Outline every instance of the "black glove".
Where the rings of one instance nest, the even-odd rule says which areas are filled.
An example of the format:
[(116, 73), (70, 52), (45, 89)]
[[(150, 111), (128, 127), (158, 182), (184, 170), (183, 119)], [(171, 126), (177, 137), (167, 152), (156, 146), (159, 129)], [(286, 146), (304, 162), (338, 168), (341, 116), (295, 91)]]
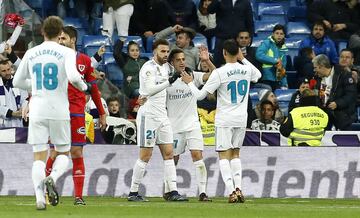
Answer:
[(90, 95), (91, 93), (92, 88), (92, 84), (90, 83), (85, 82), (85, 83), (87, 86), (87, 88), (84, 92), (85, 94)]
[(188, 67), (185, 67), (185, 71), (188, 75), (192, 76), (193, 75), (193, 71)]
[(180, 72), (174, 72), (173, 76), (171, 76), (168, 80), (170, 84), (174, 83), (177, 79), (181, 77), (180, 74)]

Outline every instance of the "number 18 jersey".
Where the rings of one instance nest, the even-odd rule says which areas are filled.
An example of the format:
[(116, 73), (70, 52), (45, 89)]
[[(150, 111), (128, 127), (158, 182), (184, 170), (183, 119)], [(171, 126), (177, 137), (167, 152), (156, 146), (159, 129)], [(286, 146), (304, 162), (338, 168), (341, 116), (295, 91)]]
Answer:
[[(75, 73), (80, 80), (80, 75), (77, 71), (76, 66), (76, 60), (75, 51), (52, 41), (46, 41), (41, 44), (27, 51), (24, 56), (16, 73), (25, 74), (27, 78), (31, 78), (31, 89), (32, 95), (29, 106), (29, 117), (44, 119), (63, 120), (70, 120), (69, 112), (68, 89), (68, 76), (74, 76)], [(65, 70), (69, 71), (67, 74)]]
[(212, 94), (217, 90), (217, 107), (215, 119), (215, 126), (220, 127), (246, 127), (247, 121), (247, 109), (250, 81), (256, 82), (261, 76), (260, 72), (253, 69), (249, 66), (236, 63), (227, 63), (227, 64), (213, 71), (203, 88), (203, 89)]

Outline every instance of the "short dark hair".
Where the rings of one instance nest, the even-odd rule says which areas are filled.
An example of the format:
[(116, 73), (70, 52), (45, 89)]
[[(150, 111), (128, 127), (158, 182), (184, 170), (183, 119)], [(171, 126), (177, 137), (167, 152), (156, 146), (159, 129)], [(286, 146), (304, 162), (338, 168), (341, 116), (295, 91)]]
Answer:
[(78, 36), (76, 28), (72, 26), (66, 26), (64, 27), (63, 28), (63, 32), (68, 35), (69, 35), (70, 39), (75, 38), (75, 43), (76, 45), (77, 38)]
[(0, 65), (4, 65), (9, 64), (10, 60), (6, 58), (7, 59), (0, 60)]
[(109, 106), (110, 102), (116, 101), (120, 104), (118, 105), (121, 105), (120, 100), (119, 98), (115, 96), (112, 96), (108, 98), (106, 102), (107, 102), (107, 106), (108, 104)]
[(274, 33), (275, 31), (280, 30), (282, 30), (285, 34), (285, 27), (284, 26), (280, 24), (276, 24), (274, 27), (272, 32)]
[(61, 34), (63, 27), (63, 22), (61, 18), (57, 16), (48, 16), (44, 21), (42, 25), (42, 31), (45, 37), (52, 39), (59, 36)]
[(311, 53), (312, 55), (313, 49), (310, 47), (305, 47), (301, 49), (299, 53), (301, 57), (310, 57)]
[(153, 44), (152, 49), (154, 50), (160, 45), (165, 45), (169, 46), (169, 42), (165, 39), (160, 39), (156, 40)]
[(324, 30), (326, 30), (326, 26), (325, 25), (321, 20), (316, 20), (318, 21), (315, 21), (312, 27), (312, 29), (316, 26), (322, 26)]
[(271, 105), (274, 111), (275, 109), (275, 108), (272, 102), (268, 100), (263, 100), (265, 101), (261, 101), (260, 106), (260, 110), (262, 111), (265, 105)]
[(173, 48), (175, 49), (172, 49), (169, 55), (168, 60), (169, 62), (173, 61), (174, 58), (176, 54), (183, 53), (185, 52), (183, 50), (178, 48)]
[(233, 39), (230, 39), (226, 40), (223, 44), (223, 49), (230, 54), (230, 55), (235, 56), (238, 54), (239, 50), (239, 48), (237, 42)]
[(347, 48), (345, 48), (341, 50), (340, 53), (341, 54), (343, 52), (350, 52), (352, 57), (353, 58), (354, 58), (354, 54), (353, 51)]

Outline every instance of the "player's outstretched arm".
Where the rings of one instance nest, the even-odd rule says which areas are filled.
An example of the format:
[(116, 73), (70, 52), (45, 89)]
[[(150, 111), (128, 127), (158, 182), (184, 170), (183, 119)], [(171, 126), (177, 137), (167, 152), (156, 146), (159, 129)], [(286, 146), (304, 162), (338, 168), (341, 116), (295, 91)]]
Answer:
[(251, 82), (257, 82), (261, 77), (261, 72), (249, 61), (244, 57), (241, 51), (239, 51), (238, 55), (238, 59), (245, 65), (250, 66), (251, 70)]
[(192, 76), (185, 72), (182, 72), (181, 75), (182, 79), (190, 88), (192, 92), (197, 99), (198, 100), (202, 100), (207, 96), (208, 92), (204, 89), (199, 90), (195, 85), (193, 82), (193, 80)]

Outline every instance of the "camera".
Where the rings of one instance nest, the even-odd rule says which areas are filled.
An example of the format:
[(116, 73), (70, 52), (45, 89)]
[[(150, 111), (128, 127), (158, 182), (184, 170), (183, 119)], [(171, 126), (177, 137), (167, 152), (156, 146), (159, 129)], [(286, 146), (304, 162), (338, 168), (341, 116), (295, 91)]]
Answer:
[(116, 117), (108, 116), (107, 115), (106, 121), (108, 125), (107, 131), (111, 131), (112, 130), (114, 134), (112, 141), (112, 144), (136, 144), (136, 128), (135, 124), (125, 119)]

